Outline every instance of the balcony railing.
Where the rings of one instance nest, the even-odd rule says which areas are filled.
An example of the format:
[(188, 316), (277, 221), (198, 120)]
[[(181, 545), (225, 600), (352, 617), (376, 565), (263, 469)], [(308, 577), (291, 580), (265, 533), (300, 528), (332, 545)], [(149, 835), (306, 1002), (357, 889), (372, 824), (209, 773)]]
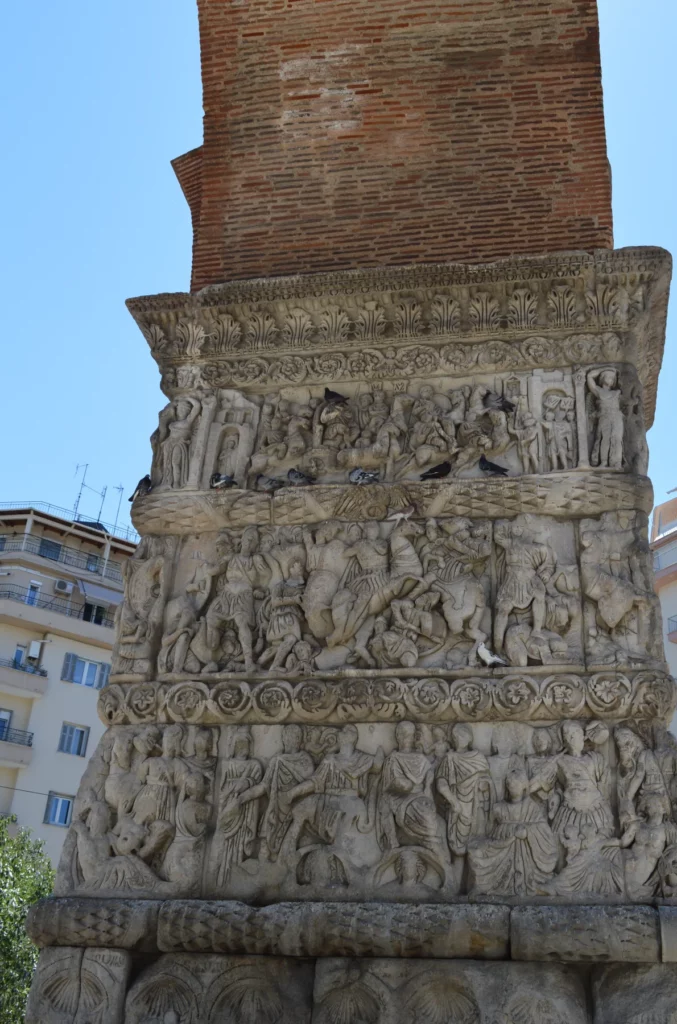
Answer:
[(74, 522), (78, 522), (83, 525), (136, 544), (140, 538), (134, 527), (96, 521), (89, 517), (76, 512), (74, 516), (73, 511), (41, 501), (25, 501), (23, 502), (0, 502), (0, 510), (16, 510), (31, 509)]
[(667, 630), (668, 634), (677, 633), (677, 617), (673, 616), (674, 617), (668, 617), (667, 622)]
[(42, 597), (34, 591), (17, 585), (10, 585), (2, 584), (0, 588), (0, 599), (4, 598), (51, 611), (85, 621), (90, 621), (94, 624), (111, 628), (115, 625), (113, 618), (104, 616), (93, 620), (85, 618), (85, 606), (72, 607), (66, 599), (56, 597), (52, 598)]
[(18, 662), (17, 660), (0, 658), (0, 666), (10, 668), (30, 674), (38, 675), (43, 677), (47, 677), (47, 671), (40, 667)]
[(95, 553), (88, 553), (52, 540), (28, 534), (13, 535), (0, 533), (0, 552), (8, 552), (25, 551), (74, 568), (97, 574), (122, 584), (121, 563), (115, 560), (105, 561), (103, 557)]
[(0, 723), (0, 740), (25, 746), (32, 747), (34, 734), (28, 731), (9, 728), (5, 727), (3, 723)]

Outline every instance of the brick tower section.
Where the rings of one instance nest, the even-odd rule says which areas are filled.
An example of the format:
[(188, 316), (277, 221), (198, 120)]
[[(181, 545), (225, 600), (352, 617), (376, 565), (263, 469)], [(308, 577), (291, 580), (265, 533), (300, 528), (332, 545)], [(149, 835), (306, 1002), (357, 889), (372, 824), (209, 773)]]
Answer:
[(190, 206), (194, 225), (193, 290), (229, 279), (435, 261), (486, 261), (513, 254), (610, 247), (612, 243), (610, 172), (606, 158), (596, 0), (316, 0), (199, 0), (204, 108), (204, 144), (173, 163)]

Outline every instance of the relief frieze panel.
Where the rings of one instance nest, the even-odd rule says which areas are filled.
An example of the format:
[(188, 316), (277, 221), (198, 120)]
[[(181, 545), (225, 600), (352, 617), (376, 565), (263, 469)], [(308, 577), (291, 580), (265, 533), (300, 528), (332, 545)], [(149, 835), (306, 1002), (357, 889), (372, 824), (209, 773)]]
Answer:
[(187, 724), (115, 726), (104, 736), (83, 778), (57, 876), (56, 893), (106, 897), (171, 898), (203, 896), (265, 902), (282, 899), (383, 899), (398, 902), (451, 900), (464, 895), (501, 898), (564, 897), (571, 901), (640, 901), (672, 894), (672, 868), (677, 847), (677, 781), (675, 740), (662, 730), (572, 717), (559, 723), (487, 722), (427, 725), (407, 718), (392, 724), (205, 726)]

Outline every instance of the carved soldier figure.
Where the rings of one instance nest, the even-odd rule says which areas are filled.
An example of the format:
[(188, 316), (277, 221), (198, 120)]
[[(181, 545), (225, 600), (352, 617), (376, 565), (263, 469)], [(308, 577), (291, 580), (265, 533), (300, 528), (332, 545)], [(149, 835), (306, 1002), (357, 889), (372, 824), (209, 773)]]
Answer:
[(191, 441), (195, 422), (202, 409), (202, 402), (192, 395), (171, 402), (166, 413), (171, 410), (172, 416), (161, 414), (159, 432), (157, 443), (161, 454), (162, 482), (171, 488), (180, 488), (187, 485), (190, 465)]
[(487, 758), (479, 751), (472, 748), (473, 736), (470, 727), (456, 723), (451, 732), (452, 749), (441, 758), (436, 771), (436, 789), (448, 806), (447, 817), (447, 839), (453, 858), (455, 881), (459, 889), (461, 884), (465, 857), (470, 840), (485, 835), (489, 816), (491, 795), (491, 778)]
[(545, 624), (546, 608), (546, 585), (555, 570), (555, 559), (549, 547), (539, 539), (532, 539), (526, 532), (526, 522), (522, 516), (511, 522), (502, 521), (496, 524), (494, 534), (495, 543), (503, 549), (503, 573), (496, 600), (496, 614), (494, 624), (494, 643), (496, 651), (502, 649), (509, 617), (512, 610), (523, 611), (530, 610), (532, 622), (532, 635), (541, 633)]
[[(317, 525), (314, 538), (309, 527), (303, 528), (303, 539), (306, 551), (306, 564), (308, 576), (303, 596), (303, 609), (310, 630), (316, 639), (323, 640), (331, 633), (334, 627), (331, 611), (332, 601), (338, 589), (348, 561), (345, 541), (339, 537), (341, 526), (339, 522), (331, 520)], [(361, 535), (358, 526), (352, 535), (356, 538)]]

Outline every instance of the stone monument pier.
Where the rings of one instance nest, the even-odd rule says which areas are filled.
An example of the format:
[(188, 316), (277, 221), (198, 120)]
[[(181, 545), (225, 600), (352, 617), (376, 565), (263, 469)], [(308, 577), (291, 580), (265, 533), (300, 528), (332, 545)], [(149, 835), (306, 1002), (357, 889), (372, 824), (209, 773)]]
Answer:
[(645, 432), (652, 421), (665, 327), (671, 258), (656, 247), (613, 250), (594, 2), (372, 0), (341, 3), (199, 0), (205, 99), (205, 144), (175, 162), (195, 230), (192, 291), (129, 300), (128, 305), (158, 364), (166, 403), (151, 439), (152, 463), (132, 508), (142, 543), (128, 563), (111, 676), (98, 704), (108, 729), (84, 774), (52, 897), (31, 910), (28, 930), (42, 950), (25, 1020), (63, 1024), (675, 1024), (677, 1008), (677, 743), (666, 729), (675, 708), (675, 684), (667, 673), (646, 528), (652, 502)]

